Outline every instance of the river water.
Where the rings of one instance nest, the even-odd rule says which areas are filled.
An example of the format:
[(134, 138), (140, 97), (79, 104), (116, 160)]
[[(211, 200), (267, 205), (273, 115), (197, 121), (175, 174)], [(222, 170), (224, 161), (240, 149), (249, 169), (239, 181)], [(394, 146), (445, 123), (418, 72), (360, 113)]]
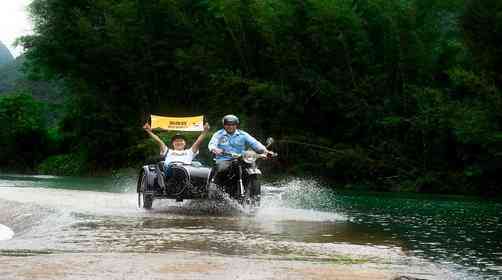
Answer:
[[(239, 279), (294, 279), (283, 274), (265, 274), (267, 265), (293, 270), (303, 267), (306, 272), (314, 266), (346, 265), (348, 274), (351, 270), (366, 271), (382, 271), (395, 276), (409, 276), (425, 279), (501, 279), (502, 272), (502, 203), (464, 197), (426, 196), (335, 191), (312, 180), (292, 179), (264, 184), (262, 208), (250, 215), (230, 201), (182, 201), (156, 200), (151, 211), (137, 209), (136, 177), (123, 175), (106, 178), (81, 178), (42, 176), (10, 175), (0, 175), (0, 274), (10, 275), (11, 279), (31, 279), (34, 275), (26, 275), (17, 259), (36, 267), (40, 261), (39, 256), (51, 260), (54, 267), (59, 267), (59, 259), (84, 258), (90, 263), (102, 263), (104, 273), (111, 267), (119, 270), (126, 256), (131, 260), (154, 262), (157, 256), (167, 256), (177, 261), (197, 256), (203, 262), (235, 265), (241, 263), (241, 270), (250, 266), (261, 267)], [(59, 277), (38, 276), (43, 279), (130, 279), (125, 276), (116, 278), (103, 274), (102, 278), (74, 273), (70, 275), (60, 272)], [(209, 273), (197, 265), (197, 273), (191, 279), (197, 279)], [(235, 273), (224, 277), (215, 275), (214, 279), (235, 279)]]

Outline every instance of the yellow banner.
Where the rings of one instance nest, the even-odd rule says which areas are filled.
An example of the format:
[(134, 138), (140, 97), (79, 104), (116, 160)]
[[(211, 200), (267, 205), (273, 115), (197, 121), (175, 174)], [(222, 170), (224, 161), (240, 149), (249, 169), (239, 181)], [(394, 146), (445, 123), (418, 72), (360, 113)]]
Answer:
[(168, 130), (187, 131), (203, 131), (203, 116), (185, 117), (166, 117), (154, 115), (151, 115), (151, 128), (160, 128)]

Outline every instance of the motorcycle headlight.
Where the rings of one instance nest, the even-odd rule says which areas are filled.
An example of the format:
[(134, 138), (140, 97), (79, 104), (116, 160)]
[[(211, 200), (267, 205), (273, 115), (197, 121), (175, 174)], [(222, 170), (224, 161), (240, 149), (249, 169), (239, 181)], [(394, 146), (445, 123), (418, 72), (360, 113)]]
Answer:
[(257, 154), (253, 151), (245, 151), (242, 157), (243, 161), (249, 164), (251, 164), (255, 162), (257, 158)]

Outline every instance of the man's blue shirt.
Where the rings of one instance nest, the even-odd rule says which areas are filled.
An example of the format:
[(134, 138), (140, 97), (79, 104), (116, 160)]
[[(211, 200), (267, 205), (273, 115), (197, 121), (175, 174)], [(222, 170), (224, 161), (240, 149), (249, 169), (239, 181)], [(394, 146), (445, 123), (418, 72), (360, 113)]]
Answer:
[[(214, 133), (209, 143), (208, 147), (210, 151), (216, 148), (222, 149), (225, 153), (233, 153), (242, 154), (245, 150), (248, 145), (254, 150), (258, 152), (266, 150), (265, 146), (253, 137), (247, 133), (243, 131), (238, 129), (232, 134), (227, 133), (223, 128)], [(232, 158), (227, 155), (219, 155), (215, 157), (215, 161), (228, 160)]]

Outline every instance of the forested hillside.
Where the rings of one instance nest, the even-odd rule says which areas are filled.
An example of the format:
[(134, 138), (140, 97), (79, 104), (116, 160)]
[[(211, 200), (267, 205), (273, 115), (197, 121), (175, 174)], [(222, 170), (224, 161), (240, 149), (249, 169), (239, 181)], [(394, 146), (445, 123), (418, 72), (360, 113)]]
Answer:
[(16, 81), (20, 78), (22, 74), (20, 72), (21, 60), (13, 60), (9, 62), (1, 65), (0, 66), (0, 92), (11, 91), (14, 87), (15, 81)]
[(5, 94), (12, 94), (22, 92), (31, 94), (35, 99), (49, 103), (60, 104), (64, 102), (65, 97), (62, 91), (62, 82), (58, 80), (47, 80), (39, 79), (35, 76), (30, 77), (30, 74), (25, 72), (23, 65), (26, 60), (23, 54), (10, 62), (0, 66), (0, 95)]
[(204, 114), (216, 128), (222, 115), (233, 112), (242, 118), (242, 128), (260, 137), (274, 135), (282, 169), (295, 174), (309, 173), (333, 179), (343, 185), (366, 185), (376, 189), (460, 193), (500, 193), (502, 164), (502, 55), (500, 45), (502, 38), (502, 2), (497, 0), (241, 0), (133, 0), (34, 0), (31, 6), (35, 34), (22, 38), (30, 73), (46, 79), (63, 80), (68, 95), (72, 97), (57, 131), (58, 147), (45, 167), (57, 162), (76, 172), (131, 165), (142, 160), (152, 147), (140, 127), (149, 114), (179, 115)]
[(4, 128), (0, 132), (0, 169), (7, 169), (13, 171), (30, 171), (47, 156), (52, 153), (57, 153), (59, 149), (57, 127), (64, 114), (64, 100), (67, 98), (63, 92), (60, 81), (49, 81), (30, 78), (28, 73), (23, 70), (24, 56), (19, 56), (14, 60), (0, 66), (0, 125)]

